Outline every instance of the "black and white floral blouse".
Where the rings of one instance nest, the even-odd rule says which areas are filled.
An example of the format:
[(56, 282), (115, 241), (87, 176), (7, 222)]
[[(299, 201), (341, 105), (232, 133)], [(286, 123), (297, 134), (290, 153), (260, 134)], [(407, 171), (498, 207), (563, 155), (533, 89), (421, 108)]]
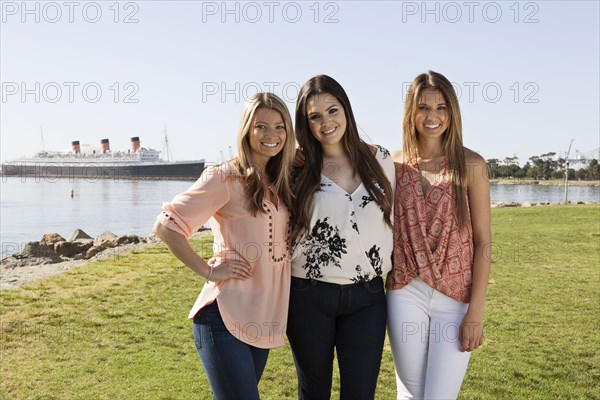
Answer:
[[(292, 276), (300, 278), (311, 279), (338, 284), (347, 284), (364, 282), (388, 273), (391, 269), (393, 238), (392, 229), (384, 222), (382, 210), (370, 195), (362, 183), (353, 193), (349, 194), (328, 177), (321, 175), (321, 185), (314, 194), (311, 209), (310, 230), (293, 242)], [(380, 163), (394, 190), (395, 183), (395, 169), (389, 151), (377, 145), (376, 158)]]

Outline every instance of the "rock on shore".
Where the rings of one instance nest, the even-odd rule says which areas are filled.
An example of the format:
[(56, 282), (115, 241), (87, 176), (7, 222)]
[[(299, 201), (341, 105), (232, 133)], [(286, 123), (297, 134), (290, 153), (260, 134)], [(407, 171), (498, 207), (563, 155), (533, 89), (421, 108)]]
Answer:
[(128, 235), (118, 236), (110, 232), (105, 232), (93, 238), (80, 229), (76, 229), (70, 237), (66, 241), (62, 236), (57, 233), (48, 233), (43, 236), (40, 241), (30, 242), (26, 243), (22, 251), (0, 260), (0, 266), (3, 268), (15, 268), (36, 265), (44, 265), (76, 260), (87, 260), (106, 250), (126, 245), (155, 242), (156, 240), (152, 237), (146, 238), (135, 235)]
[[(81, 259), (61, 257), (61, 262), (48, 264), (50, 257), (40, 257), (24, 258), (19, 254), (0, 260), (0, 290), (13, 289), (25, 284), (37, 281), (87, 264), (99, 260), (125, 254), (131, 251), (139, 251), (160, 243), (158, 236), (137, 237), (140, 242), (118, 245), (119, 237), (109, 232), (105, 232), (93, 239), (94, 244), (86, 253)], [(211, 234), (211, 230), (207, 229), (195, 233), (192, 237), (198, 237)], [(133, 235), (126, 235), (121, 237), (121, 242), (131, 242), (136, 240)], [(36, 256), (35, 245), (30, 245), (31, 249)], [(100, 252), (90, 257), (92, 250)], [(62, 237), (56, 243), (65, 241)], [(105, 246), (105, 250), (98, 250)]]

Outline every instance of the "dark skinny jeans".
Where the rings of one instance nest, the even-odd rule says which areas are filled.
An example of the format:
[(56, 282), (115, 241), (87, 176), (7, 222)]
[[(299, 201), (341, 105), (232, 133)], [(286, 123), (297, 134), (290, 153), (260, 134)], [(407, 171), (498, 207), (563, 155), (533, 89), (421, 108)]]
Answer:
[(348, 285), (340, 285), (292, 277), (287, 333), (294, 357), (298, 379), (298, 399), (303, 400), (328, 400), (331, 395), (334, 349), (336, 349), (341, 380), (340, 400), (368, 400), (374, 398), (381, 361), (386, 329), (387, 309), (382, 278), (378, 277), (368, 282)]

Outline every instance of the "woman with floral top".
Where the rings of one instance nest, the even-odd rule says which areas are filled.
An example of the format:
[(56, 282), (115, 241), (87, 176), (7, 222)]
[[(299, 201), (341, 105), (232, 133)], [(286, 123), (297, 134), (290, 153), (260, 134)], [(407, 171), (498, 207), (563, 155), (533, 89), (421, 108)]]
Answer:
[(394, 207), (394, 264), (386, 282), (387, 289), (389, 334), (397, 377), (398, 399), (452, 399), (458, 396), (471, 352), (483, 343), (483, 316), (485, 296), (489, 275), (491, 243), (490, 198), (486, 164), (481, 156), (463, 146), (461, 116), (457, 97), (452, 85), (443, 75), (430, 71), (416, 77), (408, 91), (404, 115), (403, 149), (393, 154), (396, 165), (396, 189)]
[(292, 211), (293, 231), (292, 279), (287, 333), (293, 353), (299, 384), (298, 399), (328, 399), (331, 394), (334, 348), (337, 354), (341, 380), (340, 399), (374, 399), (386, 328), (386, 301), (382, 278), (391, 268), (392, 240), (391, 222), (394, 167), (388, 151), (380, 147), (368, 145), (360, 139), (350, 102), (343, 88), (331, 77), (320, 75), (308, 80), (300, 90), (296, 108), (296, 138), (303, 151), (304, 165), (295, 172), (292, 186), (295, 196)]
[[(158, 218), (154, 230), (174, 254), (187, 266), (207, 281), (188, 316), (193, 320), (193, 333), (196, 346), (215, 399), (259, 399), (258, 384), (264, 369), (270, 349), (284, 344), (284, 331), (287, 319), (290, 280), (289, 229), (289, 211), (292, 195), (288, 181), (295, 146), (290, 115), (284, 102), (272, 93), (258, 93), (246, 104), (238, 134), (238, 156), (219, 166), (206, 169), (200, 178), (186, 191), (162, 206), (164, 211)], [(214, 256), (206, 261), (195, 252), (186, 239), (208, 220), (214, 235)]]

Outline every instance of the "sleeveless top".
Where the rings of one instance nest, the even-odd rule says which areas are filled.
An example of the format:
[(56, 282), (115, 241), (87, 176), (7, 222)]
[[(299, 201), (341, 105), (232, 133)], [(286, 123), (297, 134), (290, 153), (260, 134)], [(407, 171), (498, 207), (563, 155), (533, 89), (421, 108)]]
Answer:
[(469, 211), (465, 228), (460, 230), (456, 216), (456, 209), (452, 194), (452, 184), (447, 169), (447, 161), (443, 160), (437, 179), (424, 195), (422, 187), (420, 172), (417, 164), (396, 164), (396, 188), (394, 206), (394, 237), (393, 270), (388, 274), (386, 285), (388, 290), (400, 289), (418, 277), (438, 291), (460, 302), (468, 303), (471, 295), (473, 259), (474, 255), (473, 234)]

